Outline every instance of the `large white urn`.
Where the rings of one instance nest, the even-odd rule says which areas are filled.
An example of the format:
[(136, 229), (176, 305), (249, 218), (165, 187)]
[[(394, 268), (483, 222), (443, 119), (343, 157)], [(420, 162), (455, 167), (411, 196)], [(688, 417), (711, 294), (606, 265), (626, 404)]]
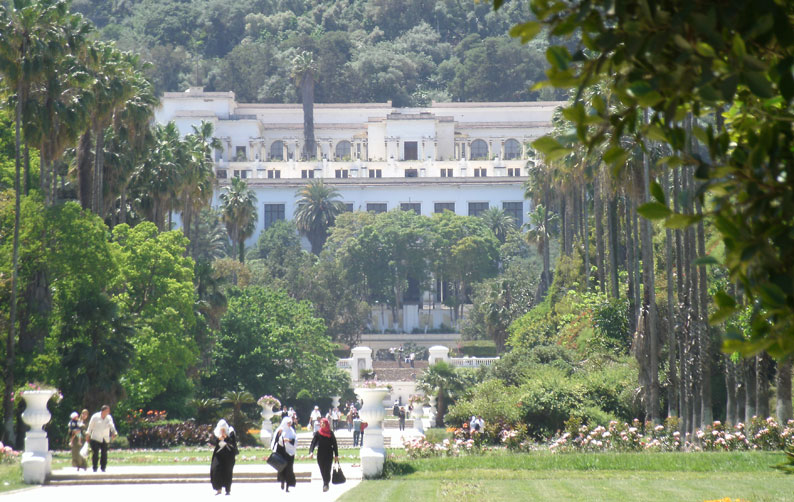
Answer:
[(272, 404), (260, 403), (263, 409), (260, 414), (263, 420), (260, 432), (260, 438), (263, 444), (266, 448), (269, 447), (272, 437), (273, 431), (273, 427), (271, 419), (274, 415), (273, 407)]
[(383, 403), (384, 398), (390, 393), (386, 387), (376, 387), (374, 388), (358, 388), (354, 391), (363, 404), (359, 413), (363, 421), (369, 424), (364, 432), (363, 446), (360, 453), (363, 476), (367, 479), (379, 477), (382, 473), (385, 460), (385, 451), (382, 424), (385, 414)]
[(411, 418), (413, 419), (414, 427), (418, 432), (423, 434), (425, 430), (423, 422), (424, 411), (422, 402), (418, 402), (413, 405), (413, 408), (411, 414)]
[(47, 404), (51, 397), (55, 394), (56, 390), (29, 390), (21, 392), (21, 396), (25, 400), (26, 406), (21, 418), (31, 428), (25, 435), (25, 449), (21, 460), (24, 482), (30, 484), (43, 484), (51, 472), (51, 463), (52, 455), (49, 451), (47, 434), (42, 428), (50, 421), (51, 415), (47, 408)]

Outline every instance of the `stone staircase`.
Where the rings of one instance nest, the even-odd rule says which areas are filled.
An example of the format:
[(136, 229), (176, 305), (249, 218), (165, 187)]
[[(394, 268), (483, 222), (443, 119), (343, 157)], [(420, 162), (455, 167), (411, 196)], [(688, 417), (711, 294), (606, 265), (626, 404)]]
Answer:
[[(338, 449), (347, 449), (360, 448), (353, 446), (353, 439), (351, 434), (350, 436), (337, 434), (336, 436)], [(307, 449), (311, 446), (312, 437), (303, 437), (299, 436), (296, 447), (299, 449)], [(384, 436), (384, 445), (387, 449), (391, 447), (391, 437), (387, 436)]]
[(428, 361), (415, 361), (413, 368), (403, 362), (401, 366), (395, 361), (373, 361), (373, 369), (376, 375), (376, 380), (387, 382), (410, 381), (414, 381), (428, 368)]

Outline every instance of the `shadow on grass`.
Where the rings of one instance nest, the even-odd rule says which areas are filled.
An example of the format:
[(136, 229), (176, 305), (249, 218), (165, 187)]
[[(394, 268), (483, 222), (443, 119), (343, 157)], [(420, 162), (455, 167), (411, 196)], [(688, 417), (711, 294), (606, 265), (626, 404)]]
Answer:
[(387, 458), (385, 461), (382, 475), (382, 479), (389, 479), (396, 476), (403, 476), (415, 473), (416, 469), (414, 466), (406, 462), (397, 461)]

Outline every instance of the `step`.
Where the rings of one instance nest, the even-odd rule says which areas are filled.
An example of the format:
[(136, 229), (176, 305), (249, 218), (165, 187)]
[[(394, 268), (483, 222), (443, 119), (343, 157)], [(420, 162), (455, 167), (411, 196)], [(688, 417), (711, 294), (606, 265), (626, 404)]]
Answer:
[[(49, 478), (48, 483), (52, 485), (97, 485), (120, 484), (169, 484), (192, 483), (210, 483), (209, 472), (203, 473), (192, 472), (178, 473), (169, 473), (121, 473), (117, 474), (107, 473), (61, 474), (53, 473)], [(277, 482), (277, 474), (271, 471), (258, 473), (250, 472), (234, 473), (233, 483), (258, 483)], [(311, 472), (302, 472), (295, 472), (296, 480), (300, 482), (311, 482)]]

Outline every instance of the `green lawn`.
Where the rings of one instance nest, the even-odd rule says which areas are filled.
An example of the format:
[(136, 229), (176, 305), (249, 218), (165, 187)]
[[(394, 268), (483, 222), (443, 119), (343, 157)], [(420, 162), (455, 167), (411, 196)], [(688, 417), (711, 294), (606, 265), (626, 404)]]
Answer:
[(616, 453), (594, 454), (552, 454), (545, 452), (514, 454), (501, 452), (480, 456), (415, 460), (397, 459), (392, 465), (390, 479), (364, 482), (347, 493), (341, 500), (393, 501), (432, 500), (461, 502), (490, 500), (635, 502), (640, 501), (698, 501), (722, 499), (727, 497), (755, 502), (794, 501), (794, 478), (769, 468), (783, 460), (783, 453), (753, 452), (731, 453)]

